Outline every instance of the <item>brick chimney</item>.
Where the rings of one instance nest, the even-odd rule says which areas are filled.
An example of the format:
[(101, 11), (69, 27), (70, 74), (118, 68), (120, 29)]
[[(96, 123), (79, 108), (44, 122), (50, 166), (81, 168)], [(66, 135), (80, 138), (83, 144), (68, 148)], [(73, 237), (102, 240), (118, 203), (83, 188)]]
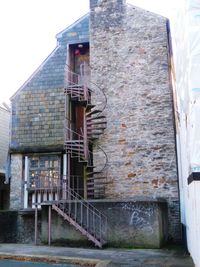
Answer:
[(111, 27), (115, 27), (120, 25), (124, 16), (126, 0), (90, 0), (90, 12), (91, 22), (95, 25), (100, 29), (104, 30)]

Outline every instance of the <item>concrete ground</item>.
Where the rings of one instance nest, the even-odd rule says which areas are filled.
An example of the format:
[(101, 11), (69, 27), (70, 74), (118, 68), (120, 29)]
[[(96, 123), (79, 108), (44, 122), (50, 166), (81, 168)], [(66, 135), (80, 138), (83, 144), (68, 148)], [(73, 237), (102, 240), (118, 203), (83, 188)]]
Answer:
[(191, 259), (183, 250), (179, 249), (106, 249), (91, 249), (75, 248), (67, 247), (43, 246), (39, 246), (20, 244), (0, 244), (0, 259), (10, 256), (15, 257), (20, 256), (25, 258), (32, 257), (37, 257), (50, 259), (55, 258), (63, 260), (66, 259), (70, 259), (70, 263), (75, 263), (80, 261), (83, 265), (87, 263), (89, 264), (86, 266), (93, 266), (124, 267), (195, 267)]

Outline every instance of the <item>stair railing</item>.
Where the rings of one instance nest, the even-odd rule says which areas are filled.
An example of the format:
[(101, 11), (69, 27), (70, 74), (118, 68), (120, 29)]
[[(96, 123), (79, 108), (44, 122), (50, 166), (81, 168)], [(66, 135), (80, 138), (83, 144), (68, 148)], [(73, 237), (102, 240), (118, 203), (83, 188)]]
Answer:
[(73, 97), (77, 97), (81, 100), (83, 100), (88, 101), (90, 97), (90, 90), (88, 86), (88, 81), (89, 81), (87, 68), (86, 63), (80, 65), (80, 74), (78, 74), (72, 71), (70, 67), (66, 63), (65, 68), (65, 74), (66, 72), (65, 79), (65, 92), (73, 98)]
[[(90, 81), (88, 83), (88, 87), (91, 88), (93, 86), (103, 95), (104, 101), (102, 101), (103, 105), (101, 109), (101, 112), (96, 116), (94, 117), (99, 117), (103, 112), (105, 109), (107, 105), (107, 97), (103, 89), (98, 85), (94, 82), (91, 81), (91, 78)], [(92, 68), (90, 64), (86, 63), (86, 73), (88, 72), (91, 76), (91, 72)], [(91, 90), (92, 93), (95, 90)]]
[[(107, 227), (107, 217), (98, 210), (90, 203), (86, 200), (84, 199), (67, 185), (65, 186), (61, 185), (60, 190), (59, 188), (60, 193), (62, 193), (63, 189), (66, 190), (66, 195), (68, 196), (68, 200), (63, 200), (62, 198), (58, 198), (58, 199), (55, 203), (62, 211), (70, 217), (82, 227), (86, 230), (101, 242), (103, 243), (105, 239), (105, 235)], [(63, 194), (58, 194), (60, 196)]]
[[(79, 155), (80, 161), (83, 155), (81, 154), (83, 153), (84, 155), (84, 159), (87, 160), (88, 158), (88, 151), (86, 141), (84, 136), (78, 133), (70, 128), (66, 126), (65, 127), (65, 146), (69, 151), (71, 147), (71, 152), (73, 152), (73, 144), (79, 145), (79, 148), (76, 149), (76, 151), (74, 151), (74, 154), (77, 154), (78, 157)], [(84, 151), (81, 151), (82, 150)], [(77, 150), (77, 153), (76, 152)]]
[[(103, 149), (98, 145), (91, 140), (93, 137), (92, 132), (92, 121), (103, 118), (102, 114), (106, 107), (107, 103), (107, 98), (104, 92), (98, 85), (93, 82), (89, 81), (91, 67), (85, 62), (80, 65), (80, 75), (73, 72), (70, 67), (66, 64), (66, 87), (66, 91), (69, 96), (72, 89), (73, 85), (76, 90), (80, 87), (84, 92), (84, 98), (87, 99), (86, 105), (91, 104), (91, 91), (92, 93), (91, 86), (96, 87), (95, 91), (99, 91), (104, 97), (103, 106), (101, 109), (96, 112), (88, 112), (88, 119), (84, 118), (84, 131), (82, 135), (78, 133), (72, 129), (72, 125), (69, 119), (66, 117), (65, 124), (65, 145), (69, 153), (71, 148), (72, 156), (78, 157), (81, 162), (85, 160), (81, 158), (82, 152), (83, 154), (82, 150), (84, 150), (84, 157), (87, 162), (91, 165), (92, 160), (90, 160), (90, 156), (93, 152), (89, 150), (89, 145), (93, 146), (97, 146), (103, 153), (105, 157), (105, 162), (101, 166), (99, 170), (96, 169), (90, 172), (94, 172), (95, 174), (103, 172), (106, 168), (108, 164), (108, 159), (107, 155)], [(78, 145), (74, 146), (74, 152), (73, 149), (73, 141), (79, 143), (81, 151), (78, 150)], [(96, 126), (97, 135), (98, 137), (98, 129)], [(95, 127), (93, 129), (95, 132)], [(97, 114), (99, 115), (94, 115)], [(89, 124), (89, 128), (88, 127)], [(88, 130), (89, 129), (89, 133)]]
[(66, 120), (65, 127), (65, 141), (74, 139), (75, 140), (83, 140), (84, 138), (85, 137), (74, 130), (73, 129), (71, 120), (67, 118), (64, 119)]

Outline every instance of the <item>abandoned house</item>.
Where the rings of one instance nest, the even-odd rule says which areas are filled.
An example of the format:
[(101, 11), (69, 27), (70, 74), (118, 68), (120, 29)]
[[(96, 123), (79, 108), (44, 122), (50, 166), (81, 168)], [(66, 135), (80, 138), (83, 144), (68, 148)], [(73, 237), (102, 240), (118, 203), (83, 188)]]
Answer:
[(9, 129), (10, 117), (10, 113), (9, 109), (5, 106), (4, 105), (0, 105), (0, 123), (1, 127), (0, 134), (0, 210), (4, 209), (8, 209), (9, 205), (9, 185), (5, 183), (6, 169), (6, 162), (8, 153), (9, 143)]
[(57, 35), (57, 47), (16, 93), (12, 98), (12, 118), (10, 152), (11, 157), (10, 200), (10, 212), (13, 211), (13, 237), (16, 242), (36, 242), (78, 244), (86, 244), (89, 240), (99, 247), (106, 243), (110, 246), (137, 247), (159, 247), (167, 241), (179, 242), (181, 237), (179, 213), (179, 203), (175, 146), (173, 106), (168, 55), (168, 22), (166, 18), (127, 4), (122, 0), (90, 0), (90, 13), (84, 16)]

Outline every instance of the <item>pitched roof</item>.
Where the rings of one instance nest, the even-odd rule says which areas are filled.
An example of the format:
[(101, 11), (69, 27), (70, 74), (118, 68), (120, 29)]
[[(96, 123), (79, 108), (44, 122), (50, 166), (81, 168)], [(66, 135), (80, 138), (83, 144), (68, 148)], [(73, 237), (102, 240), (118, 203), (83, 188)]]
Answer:
[(67, 44), (73, 43), (88, 42), (89, 40), (89, 13), (82, 17), (62, 31), (56, 35), (57, 41), (57, 45), (55, 49), (51, 53), (28, 79), (16, 92), (11, 98), (12, 102), (16, 96), (23, 90), (27, 88), (28, 89), (45, 89), (62, 88), (64, 85), (64, 70), (66, 62), (67, 52)]

